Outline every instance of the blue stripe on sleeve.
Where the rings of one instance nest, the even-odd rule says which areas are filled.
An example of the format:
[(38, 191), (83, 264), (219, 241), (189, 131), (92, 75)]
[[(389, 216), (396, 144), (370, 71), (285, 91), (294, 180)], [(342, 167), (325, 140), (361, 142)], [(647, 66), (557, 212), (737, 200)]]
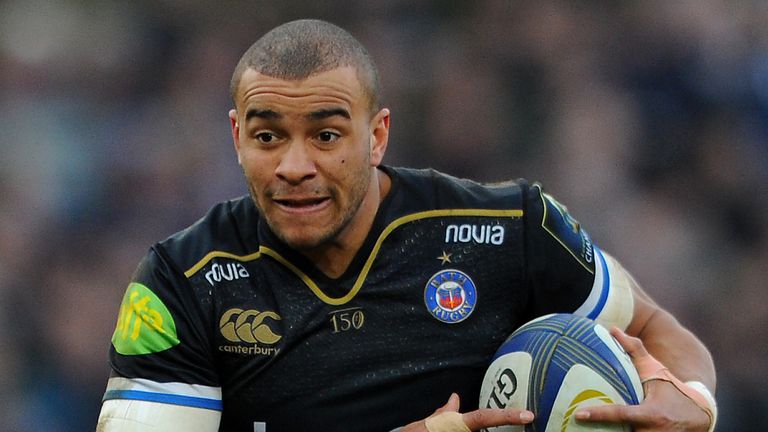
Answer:
[(608, 271), (606, 262), (604, 257), (599, 249), (595, 245), (594, 250), (596, 256), (599, 255), (601, 267), (603, 275), (603, 284), (601, 292), (600, 297), (596, 305), (593, 309), (587, 316), (589, 318), (595, 320), (600, 313), (603, 309), (607, 301), (610, 289), (610, 275)]
[(221, 411), (224, 405), (221, 400), (179, 395), (149, 392), (134, 390), (109, 390), (104, 393), (103, 401), (115, 399), (122, 399), (139, 400), (200, 408)]

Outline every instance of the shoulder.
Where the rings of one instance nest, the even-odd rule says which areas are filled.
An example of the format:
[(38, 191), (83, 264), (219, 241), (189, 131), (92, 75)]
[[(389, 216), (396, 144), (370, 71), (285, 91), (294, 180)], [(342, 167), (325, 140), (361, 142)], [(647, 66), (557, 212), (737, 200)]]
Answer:
[(460, 178), (432, 169), (386, 168), (386, 172), (392, 176), (399, 185), (399, 189), (405, 194), (423, 203), (428, 203), (437, 208), (480, 208), (499, 209), (522, 208), (526, 202), (530, 187), (526, 179), (517, 179), (495, 183), (484, 183), (469, 179)]
[(540, 240), (539, 244), (548, 245), (553, 245), (556, 249), (565, 251), (583, 266), (589, 273), (594, 273), (595, 267), (593, 243), (588, 233), (581, 224), (569, 211), (567, 207), (551, 195), (545, 192), (540, 184), (536, 183), (530, 188), (526, 205), (526, 210), (534, 237)]
[(183, 270), (187, 269), (193, 266), (213, 251), (218, 251), (235, 254), (242, 254), (247, 253), (245, 244), (248, 238), (257, 238), (255, 233), (260, 216), (249, 196), (242, 197), (218, 203), (212, 207), (205, 215), (193, 224), (186, 228), (157, 243), (153, 249), (160, 251)]

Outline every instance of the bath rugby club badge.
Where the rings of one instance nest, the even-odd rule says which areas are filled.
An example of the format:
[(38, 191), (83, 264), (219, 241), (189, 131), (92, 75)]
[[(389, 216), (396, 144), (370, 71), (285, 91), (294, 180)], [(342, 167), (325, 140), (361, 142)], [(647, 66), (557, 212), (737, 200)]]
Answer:
[(472, 313), (476, 305), (477, 297), (476, 288), (469, 276), (462, 272), (454, 269), (448, 269), (440, 271), (432, 276), (427, 283), (425, 289), (425, 304), (430, 313), (440, 321), (451, 324), (463, 321)]

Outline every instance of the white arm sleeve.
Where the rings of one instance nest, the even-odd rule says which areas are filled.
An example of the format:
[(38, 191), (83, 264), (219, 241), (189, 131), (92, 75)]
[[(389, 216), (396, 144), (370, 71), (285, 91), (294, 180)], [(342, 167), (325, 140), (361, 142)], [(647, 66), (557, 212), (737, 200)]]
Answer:
[(221, 412), (214, 410), (139, 400), (120, 399), (104, 400), (101, 410), (96, 431), (101, 432), (168, 432), (173, 431), (196, 432), (218, 432)]
[(591, 318), (607, 328), (615, 326), (625, 331), (632, 320), (634, 313), (634, 292), (633, 287), (636, 283), (633, 278), (615, 258), (595, 247), (595, 281), (591, 292), (587, 299), (574, 313), (578, 315)]

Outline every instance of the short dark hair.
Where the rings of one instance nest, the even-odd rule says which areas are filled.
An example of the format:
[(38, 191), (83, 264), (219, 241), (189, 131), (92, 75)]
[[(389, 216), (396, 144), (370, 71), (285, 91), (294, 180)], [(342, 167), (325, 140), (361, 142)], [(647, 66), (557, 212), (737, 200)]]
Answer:
[(243, 74), (247, 69), (251, 68), (262, 74), (281, 79), (292, 80), (304, 79), (315, 74), (346, 66), (355, 68), (364, 94), (368, 99), (370, 111), (374, 114), (380, 107), (380, 85), (376, 68), (369, 54), (362, 44), (344, 29), (325, 21), (308, 19), (288, 22), (273, 29), (256, 41), (243, 55), (235, 68), (230, 84), (230, 95), (234, 101)]

